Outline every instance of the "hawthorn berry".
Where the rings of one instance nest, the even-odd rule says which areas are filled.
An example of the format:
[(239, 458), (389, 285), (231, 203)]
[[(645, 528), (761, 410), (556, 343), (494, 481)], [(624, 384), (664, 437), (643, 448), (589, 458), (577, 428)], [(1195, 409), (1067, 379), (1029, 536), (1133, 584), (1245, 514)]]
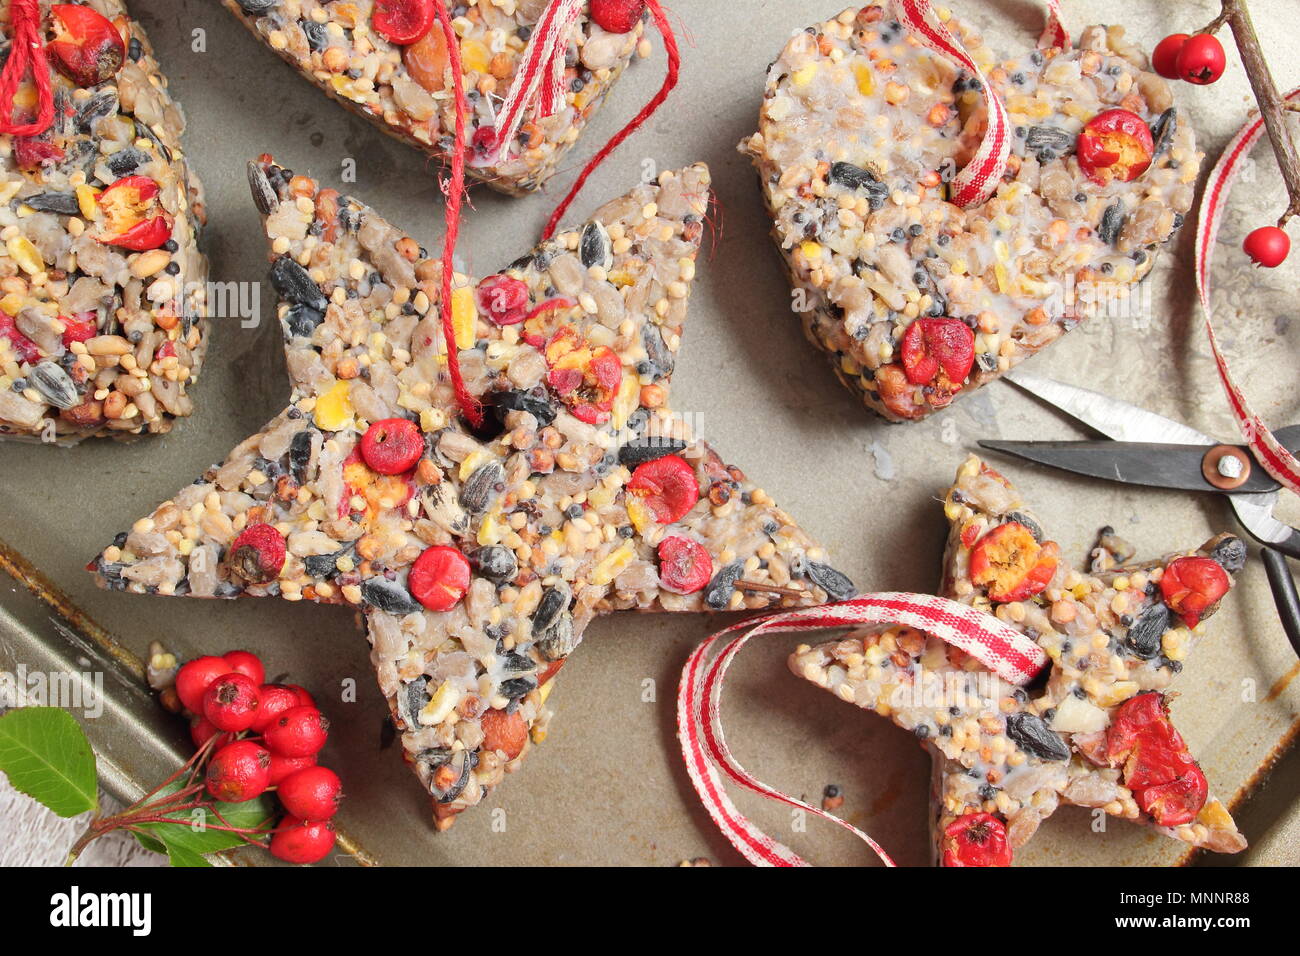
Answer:
[(317, 755), (313, 754), (303, 757), (286, 757), (272, 751), (270, 760), (269, 773), (269, 786), (277, 786), (285, 779), (291, 775), (305, 768), (315, 766), (317, 761)]
[(672, 524), (684, 517), (700, 499), (699, 483), (694, 468), (685, 460), (674, 453), (637, 465), (626, 485), (630, 513), (642, 504), (653, 515), (653, 519), (663, 524)]
[(290, 815), (285, 817), (276, 828), (270, 842), (270, 852), (277, 858), (286, 862), (301, 864), (316, 863), (330, 853), (335, 843), (335, 834), (332, 824), (328, 822), (307, 822)]
[(436, 545), (428, 548), (414, 561), (408, 574), (408, 589), (420, 604), (432, 611), (446, 611), (456, 606), (470, 587), (471, 571), (468, 559), (454, 546)]
[(1151, 65), (1155, 72), (1162, 77), (1173, 80), (1180, 79), (1177, 64), (1178, 55), (1184, 45), (1189, 38), (1189, 34), (1177, 33), (1165, 37), (1154, 48), (1151, 55)]
[(336, 774), (328, 768), (320, 766), (310, 766), (288, 775), (278, 785), (277, 796), (289, 815), (310, 822), (317, 822), (330, 819), (335, 815), (342, 797), (341, 782)]
[(263, 736), (267, 747), (278, 754), (288, 757), (304, 757), (316, 754), (323, 748), (328, 736), (329, 721), (314, 707), (299, 705), (285, 711), (263, 731)]
[(259, 685), (265, 682), (265, 671), (264, 666), (260, 659), (252, 653), (245, 650), (235, 650), (222, 655), (222, 659), (226, 661), (229, 666), (228, 671), (243, 674)]
[(299, 685), (291, 684), (286, 686), (295, 693), (300, 705), (315, 707), (316, 705), (314, 698), (306, 689)]
[(195, 717), (191, 722), (190, 729), (191, 738), (196, 749), (200, 749), (214, 736), (219, 737), (215, 747), (221, 747), (233, 740), (233, 735), (220, 730), (205, 717), (200, 715)]
[(269, 772), (271, 755), (265, 747), (253, 740), (237, 740), (216, 751), (209, 762), (206, 773), (205, 783), (208, 793), (218, 801), (235, 803), (253, 799), (263, 793), (269, 785)]
[(1226, 67), (1226, 56), (1221, 43), (1214, 35), (1203, 33), (1189, 37), (1178, 52), (1176, 64), (1179, 78), (1197, 85), (1210, 85), (1221, 77)]
[(1276, 226), (1264, 226), (1256, 229), (1247, 235), (1243, 243), (1243, 250), (1256, 265), (1268, 268), (1275, 268), (1287, 258), (1290, 248), (1290, 240), (1288, 234), (1282, 229)]
[(223, 658), (214, 656), (203, 656), (192, 660), (183, 665), (177, 673), (174, 686), (178, 697), (187, 710), (194, 714), (203, 714), (203, 696), (208, 687), (218, 678), (231, 672), (231, 667)]
[(258, 712), (250, 729), (257, 733), (261, 733), (286, 710), (304, 703), (293, 688), (282, 684), (263, 684), (259, 689), (260, 702)]
[(233, 672), (229, 672), (211, 683), (203, 696), (202, 714), (218, 729), (235, 733), (250, 729), (257, 716), (260, 702), (259, 685), (246, 675)]
[(671, 536), (663, 539), (657, 549), (659, 561), (659, 579), (664, 588), (679, 594), (691, 594), (702, 590), (712, 577), (713, 567), (711, 555), (699, 542), (679, 536)]

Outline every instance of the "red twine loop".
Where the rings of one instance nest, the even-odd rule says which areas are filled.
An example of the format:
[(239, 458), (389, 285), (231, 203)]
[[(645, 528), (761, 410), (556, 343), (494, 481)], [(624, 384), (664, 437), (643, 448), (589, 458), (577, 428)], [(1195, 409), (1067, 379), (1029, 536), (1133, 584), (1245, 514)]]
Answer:
[[(13, 0), (10, 9), (12, 34), (9, 56), (0, 75), (0, 134), (10, 134), (18, 136), (35, 136), (43, 133), (53, 124), (54, 110), (51, 75), (42, 30), (42, 22), (38, 0)], [(20, 123), (15, 121), (16, 101), (20, 86), (29, 70), (37, 89), (38, 105), (35, 121)]]
[[(580, 14), (585, 0), (552, 0), (543, 12), (526, 47), (523, 63), (513, 81), (502, 112), (489, 161), (498, 163), (504, 156), (522, 120), (525, 109), (531, 105), (541, 117), (553, 115), (563, 102), (563, 78), (569, 31)], [(447, 347), (448, 367), (459, 407), (476, 428), (482, 424), (483, 414), (480, 402), (469, 392), (463, 380), (455, 338), (451, 294), (454, 252), (458, 236), (465, 181), (466, 148), (465, 125), (468, 108), (465, 96), (458, 41), (444, 0), (434, 0), (435, 15), (445, 38), (453, 81), (455, 104), (455, 132), (450, 181), (446, 185), (445, 232), (442, 265), (440, 313), (443, 332)], [(654, 113), (677, 84), (680, 71), (680, 55), (676, 39), (658, 0), (645, 0), (656, 25), (664, 39), (668, 62), (667, 75), (660, 89), (644, 108), (589, 161), (572, 187), (554, 211), (542, 235), (543, 240), (551, 238), (561, 218), (595, 169)]]
[[(966, 651), (1003, 679), (1019, 686), (1026, 683), (1048, 663), (1045, 653), (1028, 637), (997, 618), (960, 603), (931, 595), (892, 592), (864, 595), (842, 602), (743, 621), (711, 636), (690, 655), (684, 668), (678, 694), (677, 715), (679, 740), (690, 779), (710, 815), (725, 836), (752, 864), (763, 866), (808, 866), (801, 857), (757, 828), (738, 811), (726, 793), (723, 776), (752, 792), (831, 821), (865, 841), (887, 867), (895, 865), (888, 853), (867, 834), (846, 821), (757, 780), (730, 753), (721, 726), (720, 705), (726, 670), (749, 639), (766, 634), (799, 632), (877, 624), (898, 624), (924, 631)], [(747, 632), (727, 642), (711, 664), (707, 659), (713, 646), (738, 630)]]

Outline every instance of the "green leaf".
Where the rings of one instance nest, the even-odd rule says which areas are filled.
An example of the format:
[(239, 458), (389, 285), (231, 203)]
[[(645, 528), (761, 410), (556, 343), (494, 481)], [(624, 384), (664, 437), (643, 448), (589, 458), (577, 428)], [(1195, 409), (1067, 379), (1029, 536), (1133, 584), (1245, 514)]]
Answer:
[(184, 847), (176, 845), (168, 845), (167, 849), (170, 865), (174, 867), (210, 867), (211, 865), (204, 856)]
[(167, 852), (166, 846), (162, 843), (154, 838), (138, 832), (133, 832), (133, 835), (142, 846), (152, 852), (163, 854)]
[[(192, 864), (177, 864), (174, 857), (177, 852), (193, 855), (204, 855), (238, 847), (246, 843), (239, 835), (211, 827), (226, 825), (248, 829), (260, 828), (271, 819), (273, 812), (269, 799), (264, 796), (241, 803), (213, 803), (212, 807), (224, 818), (225, 824), (205, 807), (176, 811), (169, 815), (185, 822), (141, 824), (142, 828), (165, 845), (174, 865), (196, 865)], [(162, 795), (180, 788), (178, 783), (159, 791)]]
[(0, 768), (15, 788), (32, 797), (62, 817), (72, 817), (97, 808), (97, 785), (95, 757), (85, 734), (72, 716), (62, 709), (49, 707), (31, 707), (12, 710), (0, 718)]

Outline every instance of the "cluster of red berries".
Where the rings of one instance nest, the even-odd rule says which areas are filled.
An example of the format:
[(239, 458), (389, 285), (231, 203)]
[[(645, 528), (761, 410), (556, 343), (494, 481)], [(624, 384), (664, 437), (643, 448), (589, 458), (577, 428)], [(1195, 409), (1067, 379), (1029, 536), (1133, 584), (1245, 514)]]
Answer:
[[(1219, 80), (1226, 67), (1226, 56), (1221, 42), (1212, 33), (1199, 33), (1191, 36), (1181, 33), (1167, 36), (1156, 45), (1151, 57), (1152, 67), (1160, 76), (1173, 80), (1184, 80), (1199, 85), (1207, 85)], [(1290, 240), (1288, 235), (1279, 225), (1259, 227), (1248, 234), (1243, 243), (1243, 250), (1256, 265), (1271, 268), (1278, 267), (1287, 257), (1290, 250)]]
[(265, 665), (252, 652), (237, 650), (220, 657), (205, 656), (189, 661), (178, 670), (175, 683), (176, 695), (192, 716), (191, 737), (197, 748), (216, 738), (204, 778), (207, 792), (221, 802), (243, 802), (273, 789), (286, 813), (272, 834), (269, 849), (279, 859), (293, 863), (314, 863), (324, 858), (334, 847), (335, 834), (331, 821), (342, 797), (341, 784), (335, 772), (317, 764), (317, 756), (328, 736), (328, 723), (307, 691), (298, 685), (265, 683)]

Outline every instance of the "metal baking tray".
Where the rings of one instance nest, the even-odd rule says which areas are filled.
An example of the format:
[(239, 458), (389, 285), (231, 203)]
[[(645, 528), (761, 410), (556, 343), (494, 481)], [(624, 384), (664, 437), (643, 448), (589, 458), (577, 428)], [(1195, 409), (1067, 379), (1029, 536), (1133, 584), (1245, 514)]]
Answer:
[[(622, 615), (596, 623), (556, 684), (550, 737), (490, 799), (442, 835), (432, 832), (426, 799), (382, 731), (387, 711), (369, 669), (365, 638), (349, 610), (264, 600), (209, 602), (102, 593), (83, 566), (116, 533), (193, 478), (281, 408), (288, 392), (277, 328), (217, 319), (193, 417), (165, 437), (68, 449), (3, 443), (0, 451), (0, 667), (104, 673), (105, 714), (85, 723), (101, 756), (107, 789), (127, 799), (161, 778), (184, 754), (185, 728), (155, 705), (139, 681), (139, 660), (155, 638), (185, 656), (247, 646), (318, 694), (335, 727), (325, 758), (345, 779), (343, 861), (397, 864), (670, 864), (696, 857), (739, 863), (698, 804), (679, 760), (673, 712), (678, 673), (688, 651), (727, 617)], [(834, 14), (841, 0), (675, 0), (686, 65), (672, 103), (598, 171), (574, 209), (579, 216), (632, 187), (645, 170), (709, 161), (723, 216), (723, 236), (701, 264), (673, 400), (724, 453), (767, 489), (865, 590), (933, 588), (945, 529), (937, 496), (979, 438), (1079, 438), (1072, 427), (1007, 386), (995, 385), (922, 423), (892, 427), (864, 413), (801, 337), (748, 163), (734, 147), (754, 126), (766, 65), (793, 31)], [(188, 154), (208, 187), (208, 247), (215, 281), (261, 282), (266, 256), (244, 178), (243, 162), (264, 151), (368, 202), (432, 247), (441, 237), (441, 199), (432, 165), (331, 103), (256, 42), (213, 0), (131, 0), (189, 117)], [(1252, 563), (1176, 684), (1175, 717), (1217, 791), (1231, 801), (1253, 849), (1219, 864), (1300, 864), (1299, 758), (1283, 757), (1300, 728), (1300, 667), (1281, 632), (1262, 568)], [(729, 745), (762, 780), (813, 800), (832, 782), (847, 798), (840, 812), (881, 840), (902, 864), (927, 863), (928, 759), (908, 735), (792, 676), (783, 663), (796, 637), (759, 643), (738, 661), (724, 705)], [(1033, 371), (1118, 394), (1226, 439), (1233, 435), (1191, 295), (1189, 224), (1143, 289), (1144, 324), (1085, 326), (1033, 362)], [(1284, 195), (1270, 154), (1259, 149), (1251, 185), (1239, 189), (1223, 230), (1217, 314), (1237, 373), (1272, 424), (1300, 421), (1291, 360), (1300, 348), (1292, 301), (1300, 260), (1268, 274), (1227, 265), (1247, 229), (1276, 217)], [(1071, 558), (1081, 559), (1101, 524), (1112, 524), (1146, 555), (1196, 545), (1233, 521), (1219, 500), (1093, 483), (1002, 461)], [(648, 98), (663, 74), (659, 55), (631, 67), (547, 194), (516, 201), (476, 188), (459, 249), (467, 267), (488, 273), (527, 250), (579, 164)], [(1018, 858), (1026, 864), (1168, 865), (1188, 861), (1181, 845), (1118, 821), (1096, 834), (1086, 811), (1060, 810)], [(819, 821), (797, 829), (785, 809), (738, 793), (740, 809), (816, 864), (869, 864), (869, 850)], [(1243, 119), (1251, 98), (1239, 69), (1213, 87), (1176, 90), (1211, 157)], [(1071, 25), (1122, 21), (1144, 45), (1190, 24), (1160, 0), (1081, 0), (1069, 6)], [(1038, 35), (1033, 3), (953, 3), (1009, 54)], [(1279, 30), (1261, 38), (1283, 89), (1300, 79)], [(1287, 0), (1254, 0), (1256, 23), (1284, 23)], [(262, 316), (274, 316), (269, 284), (263, 283)], [(342, 182), (347, 160), (355, 162), (357, 182)]]

